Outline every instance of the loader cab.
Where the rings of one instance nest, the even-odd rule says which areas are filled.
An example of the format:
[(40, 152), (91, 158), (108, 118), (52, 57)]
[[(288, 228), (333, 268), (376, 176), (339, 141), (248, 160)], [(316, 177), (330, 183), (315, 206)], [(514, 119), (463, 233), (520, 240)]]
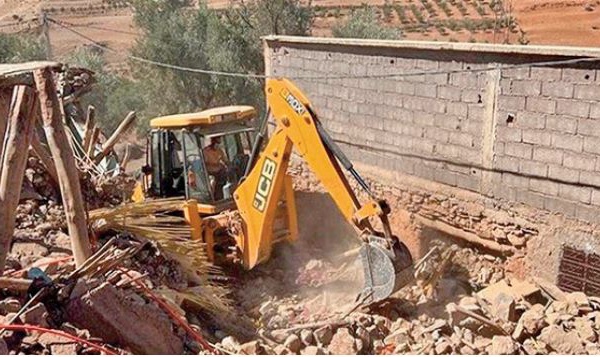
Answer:
[(215, 205), (231, 202), (233, 193), (243, 175), (247, 165), (254, 138), (253, 120), (256, 116), (255, 108), (248, 106), (230, 106), (211, 109), (196, 113), (180, 114), (157, 118), (150, 121), (151, 129), (147, 145), (147, 162), (143, 170), (146, 175), (145, 186), (146, 196), (159, 198), (182, 197), (193, 199), (202, 204)]

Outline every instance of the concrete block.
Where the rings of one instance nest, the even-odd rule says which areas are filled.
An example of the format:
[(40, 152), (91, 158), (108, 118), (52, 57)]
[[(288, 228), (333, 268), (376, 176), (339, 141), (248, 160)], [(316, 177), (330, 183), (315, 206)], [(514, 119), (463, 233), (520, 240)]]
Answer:
[[(510, 142), (505, 144), (505, 154), (509, 156), (526, 159), (532, 159), (533, 146), (529, 144), (515, 143)], [(543, 161), (542, 159), (537, 161)]]
[(583, 151), (587, 153), (595, 154), (599, 154), (600, 156), (600, 138), (592, 137), (585, 137), (584, 140), (583, 147)]
[(414, 95), (415, 93), (415, 87), (416, 85), (417, 84), (402, 80), (397, 80), (399, 81), (395, 81), (395, 92), (400, 94), (409, 95)]
[(574, 92), (574, 85), (572, 84), (561, 82), (543, 82), (542, 85), (542, 95), (555, 98), (573, 98)]
[(513, 173), (519, 173), (520, 160), (517, 158), (505, 156), (499, 156), (495, 158), (494, 165), (494, 169), (503, 171), (507, 171)]
[(588, 187), (583, 187), (574, 185), (566, 184), (559, 184), (559, 197), (563, 197), (566, 199), (579, 202), (586, 203), (591, 203), (592, 189)]
[(570, 202), (564, 199), (551, 197), (546, 197), (544, 204), (544, 209), (556, 213), (561, 213), (568, 216), (575, 216), (577, 204), (573, 202)]
[(462, 93), (461, 94), (461, 101), (468, 103), (483, 103), (483, 92), (480, 90), (475, 90), (463, 89)]
[(466, 118), (468, 114), (468, 106), (466, 103), (460, 102), (448, 102), (446, 105), (446, 111), (448, 114), (464, 118)]
[(442, 85), (437, 87), (437, 94), (438, 98), (447, 100), (456, 101), (460, 101), (461, 95), (461, 89), (457, 87), (444, 85)]
[(578, 170), (568, 168), (558, 165), (549, 165), (548, 172), (548, 177), (558, 180), (569, 182), (579, 182), (580, 175), (580, 171)]
[(556, 112), (556, 102), (551, 99), (545, 99), (537, 97), (527, 97), (526, 110), (536, 112), (538, 113), (553, 114)]
[(480, 177), (473, 175), (471, 175), (457, 174), (457, 187), (463, 188), (471, 191), (478, 192), (480, 187)]
[(542, 194), (532, 192), (525, 190), (521, 190), (517, 192), (517, 198), (523, 203), (531, 206), (536, 208), (543, 209), (546, 196)]
[(573, 134), (577, 132), (577, 119), (571, 117), (565, 116), (551, 115), (545, 117), (546, 123), (546, 128), (548, 129), (565, 133)]
[(532, 176), (541, 177), (548, 177), (548, 164), (527, 160), (520, 160), (519, 165), (519, 172), (523, 174)]
[(435, 143), (448, 143), (449, 139), (449, 132), (450, 131), (435, 127), (427, 127), (429, 128), (425, 128), (424, 132), (425, 138), (431, 139), (435, 141), (437, 142)]
[(528, 129), (523, 129), (522, 134), (522, 139), (523, 143), (526, 143), (546, 146), (550, 146), (551, 142), (552, 135), (548, 132), (544, 130)]
[(439, 85), (444, 85), (448, 84), (449, 80), (449, 74), (429, 74), (425, 75), (425, 82), (428, 83), (433, 83)]
[(438, 127), (447, 129), (452, 130), (458, 130), (460, 127), (461, 122), (461, 118), (455, 116), (444, 114), (436, 114), (434, 117), (434, 125)]
[(437, 98), (418, 98), (421, 100), (424, 110), (433, 113), (438, 113), (442, 114), (446, 112), (446, 102), (438, 100)]
[(562, 80), (566, 82), (583, 83), (590, 83), (594, 82), (595, 78), (595, 71), (590, 69), (563, 68)]
[(592, 103), (591, 106), (590, 114), (590, 118), (595, 119), (600, 119), (600, 103)]
[(464, 67), (464, 63), (462, 62), (451, 60), (453, 61), (443, 61), (439, 62), (439, 69), (442, 70), (462, 70)]
[(563, 158), (563, 151), (555, 149), (539, 147), (535, 147), (533, 150), (533, 159), (540, 162), (552, 164), (562, 164)]
[(582, 118), (587, 118), (589, 117), (591, 105), (589, 103), (573, 100), (556, 100), (556, 114), (562, 114), (569, 115)]
[(530, 70), (530, 78), (534, 80), (548, 81), (552, 82), (560, 80), (562, 74), (560, 68), (538, 67), (532, 67)]
[(433, 60), (417, 59), (415, 65), (415, 67), (419, 69), (432, 70), (438, 69), (439, 63), (437, 60)]
[(502, 126), (498, 126), (496, 130), (497, 130), (496, 136), (497, 140), (505, 142), (517, 142), (517, 143), (522, 141), (522, 129), (517, 128), (513, 127)]
[(558, 133), (552, 133), (552, 146), (556, 148), (564, 149), (569, 150), (575, 152), (582, 152), (583, 146), (584, 138), (580, 136), (571, 135)]
[(415, 95), (417, 96), (431, 98), (436, 98), (437, 96), (437, 85), (435, 84), (415, 84)]
[(576, 207), (576, 211), (575, 215), (578, 219), (589, 222), (589, 223), (598, 224), (600, 223), (600, 207), (591, 206), (586, 204), (578, 204)]
[(591, 202), (593, 205), (600, 206), (600, 189), (593, 189), (592, 194), (592, 200)]
[(581, 171), (580, 174), (579, 181), (581, 184), (590, 185), (596, 186), (600, 188), (600, 173), (599, 173), (595, 171)]
[(465, 72), (467, 73), (450, 73), (449, 84), (462, 88), (474, 89), (479, 87), (479, 83), (477, 74), (473, 73)]
[(473, 147), (473, 139), (471, 135), (467, 133), (455, 131), (449, 133), (449, 142), (452, 144), (458, 145), (469, 148)]
[(506, 96), (502, 95), (498, 97), (498, 109), (503, 110), (510, 112), (516, 112), (525, 109), (526, 97), (510, 96)]
[(528, 178), (518, 174), (508, 173), (502, 173), (502, 182), (507, 185), (514, 188), (528, 188), (529, 186), (529, 180)]
[(510, 80), (507, 89), (501, 82), (502, 92), (510, 95), (525, 96), (539, 96), (541, 93), (541, 82), (534, 80)]
[(546, 115), (544, 114), (532, 112), (519, 112), (516, 116), (516, 120), (515, 122), (518, 127), (523, 128), (540, 129), (544, 129), (546, 124)]
[(423, 112), (419, 112), (417, 113), (410, 112), (413, 116), (413, 121), (415, 125), (428, 126), (433, 126), (435, 121), (435, 114)]
[(580, 84), (576, 84), (574, 91), (574, 98), (583, 100), (587, 100), (600, 101), (600, 86), (596, 84), (590, 85)]
[(530, 77), (530, 68), (526, 67), (527, 68), (520, 68), (506, 69), (502, 70), (501, 77), (503, 78), (522, 79), (526, 79)]
[(434, 180), (441, 183), (452, 186), (457, 186), (457, 182), (458, 174), (443, 170), (435, 170), (434, 173)]
[(485, 109), (483, 105), (481, 104), (469, 104), (468, 107), (468, 111), (467, 118), (470, 120), (481, 121), (485, 121), (484, 114), (485, 116)]
[(585, 136), (590, 136), (600, 138), (600, 123), (596, 120), (584, 119), (580, 119), (579, 118), (578, 123), (577, 133), (582, 135)]
[(555, 182), (545, 179), (530, 178), (529, 181), (529, 188), (531, 191), (546, 194), (544, 195), (554, 196), (558, 195), (559, 189), (559, 184)]
[(424, 137), (424, 128), (412, 126), (413, 125), (402, 125), (401, 129), (401, 133), (404, 135), (410, 136), (416, 138), (420, 138)]
[(420, 111), (424, 109), (423, 104), (424, 106), (424, 102), (419, 98), (415, 97), (405, 97), (403, 101), (403, 107), (407, 109), (416, 111)]
[(595, 169), (596, 161), (596, 156), (589, 155), (565, 151), (564, 153), (563, 166), (570, 168), (579, 170), (592, 171)]

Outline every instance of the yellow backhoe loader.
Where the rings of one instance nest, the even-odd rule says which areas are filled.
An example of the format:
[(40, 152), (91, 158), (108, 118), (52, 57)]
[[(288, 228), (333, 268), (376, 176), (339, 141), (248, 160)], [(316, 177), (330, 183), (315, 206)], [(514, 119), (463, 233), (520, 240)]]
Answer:
[[(265, 84), (268, 112), (256, 129), (252, 122), (256, 115), (254, 108), (246, 106), (220, 107), (196, 113), (174, 115), (153, 119), (147, 147), (147, 162), (143, 169), (145, 183), (133, 198), (138, 202), (148, 197), (186, 197), (182, 211), (191, 228), (191, 236), (206, 243), (208, 257), (218, 264), (224, 260), (236, 259), (247, 270), (269, 259), (275, 244), (283, 241), (294, 242), (299, 235), (292, 179), (287, 173), (292, 151), (304, 160), (320, 181), (346, 219), (355, 227), (362, 244), (359, 253), (363, 268), (365, 284), (362, 294), (365, 302), (382, 301), (412, 279), (412, 258), (407, 248), (391, 231), (388, 219), (390, 209), (386, 201), (375, 199), (368, 186), (322, 126), (309, 100), (293, 83), (286, 79), (268, 79)], [(361, 204), (341, 169), (346, 170), (371, 197), (370, 201)], [(266, 135), (269, 118), (275, 121), (276, 126), (267, 141)], [(380, 219), (382, 232), (374, 230), (370, 219)]]

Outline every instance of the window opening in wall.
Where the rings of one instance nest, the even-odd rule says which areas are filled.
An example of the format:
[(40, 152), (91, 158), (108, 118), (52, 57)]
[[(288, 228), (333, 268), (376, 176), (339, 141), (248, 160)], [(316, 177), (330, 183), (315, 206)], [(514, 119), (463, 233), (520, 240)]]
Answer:
[(563, 290), (568, 292), (581, 291), (589, 295), (600, 296), (600, 255), (593, 253), (587, 253), (582, 250), (567, 246), (563, 246), (562, 254), (560, 260), (558, 279), (558, 286)]

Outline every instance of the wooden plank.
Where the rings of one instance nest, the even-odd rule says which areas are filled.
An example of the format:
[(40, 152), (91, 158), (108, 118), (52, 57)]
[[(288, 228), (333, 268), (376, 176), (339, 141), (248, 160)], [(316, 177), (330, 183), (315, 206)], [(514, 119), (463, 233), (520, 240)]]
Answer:
[(135, 112), (131, 111), (121, 123), (111, 136), (104, 144), (102, 147), (102, 152), (95, 156), (93, 161), (97, 164), (107, 155), (111, 152), (114, 146), (118, 141), (121, 135), (125, 133), (132, 125), (135, 121), (137, 117)]
[(3, 169), (0, 175), (0, 228), (0, 274), (3, 272), (7, 254), (11, 245), (16, 216), (16, 210), (19, 200), (28, 156), (29, 148), (34, 126), (34, 117), (31, 113), (35, 103), (34, 90), (24, 86), (20, 86), (15, 89), (15, 96), (10, 112), (9, 127), (3, 151), (2, 165)]
[(63, 123), (63, 114), (60, 101), (57, 95), (53, 74), (50, 68), (45, 68), (34, 71), (34, 79), (39, 97), (42, 121), (49, 148), (55, 163), (61, 192), (74, 259), (77, 267), (81, 266), (91, 255), (91, 247), (88, 234), (85, 207), (80, 185), (79, 174)]

